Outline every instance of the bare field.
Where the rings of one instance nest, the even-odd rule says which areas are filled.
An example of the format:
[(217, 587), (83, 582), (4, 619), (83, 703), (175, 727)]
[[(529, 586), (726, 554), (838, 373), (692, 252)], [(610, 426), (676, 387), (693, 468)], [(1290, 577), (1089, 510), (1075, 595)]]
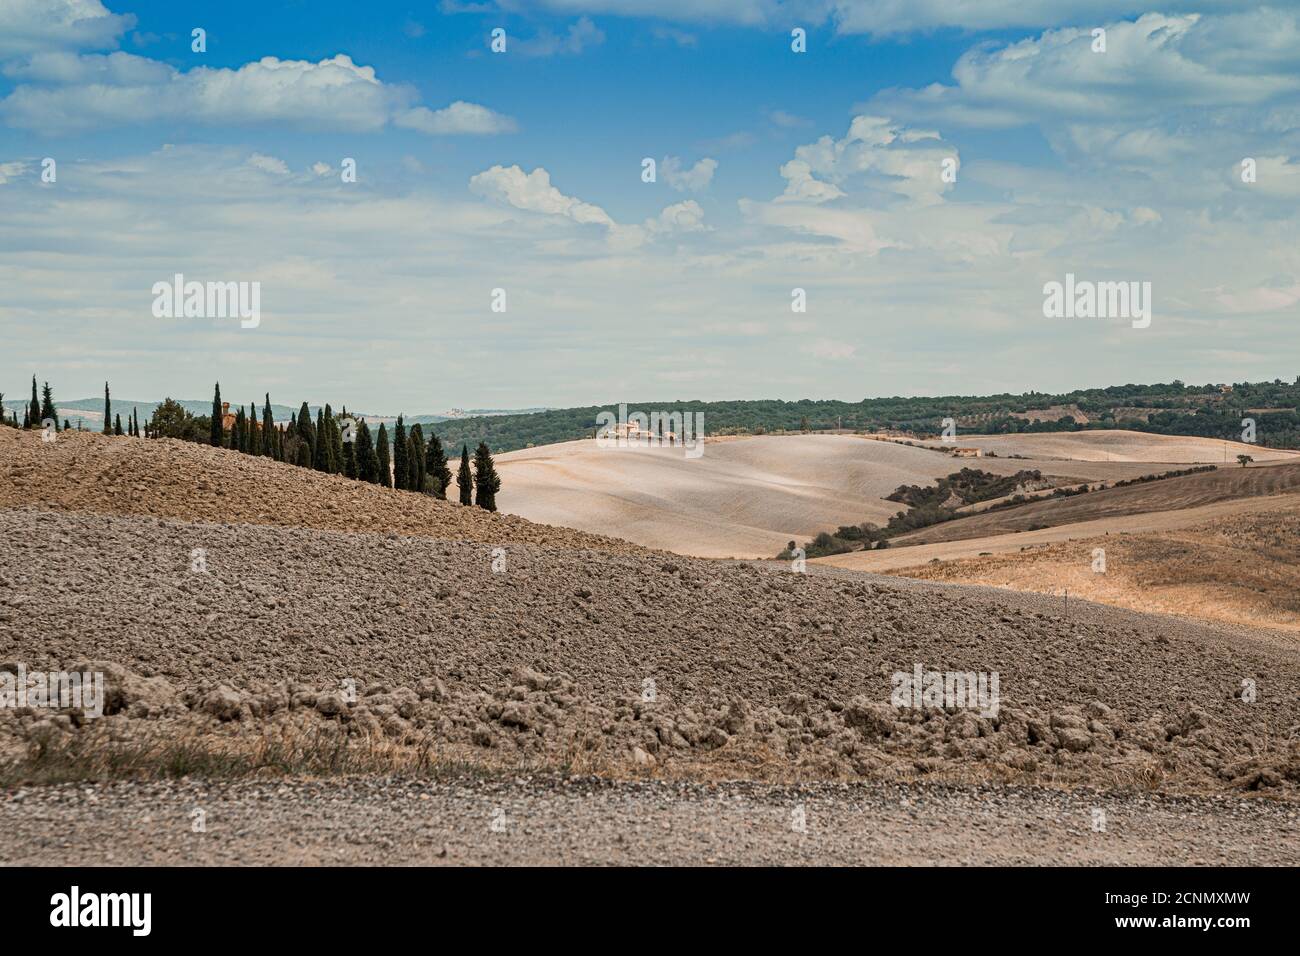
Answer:
[[(1142, 611), (1300, 631), (1300, 494), (1262, 501), (1230, 502), (1231, 508), (1220, 506), (1164, 514), (1189, 519), (1179, 528), (1148, 528), (1140, 518), (1108, 535), (1037, 546), (1026, 551), (944, 561), (937, 565), (895, 566), (894, 573), (927, 580), (969, 583), (1044, 593), (1069, 593), (1084, 599)], [(1096, 548), (1105, 549), (1105, 573), (1093, 572), (1093, 553)], [(904, 560), (906, 550), (893, 555)]]
[[(975, 447), (1002, 457), (1014, 455), (1043, 460), (1064, 459), (1073, 461), (1162, 463), (1173, 464), (1235, 464), (1237, 454), (1249, 454), (1257, 461), (1297, 460), (1300, 452), (1265, 448), (1252, 444), (1189, 436), (1171, 436), (1118, 430), (1004, 435), (961, 435), (955, 444), (965, 447)], [(936, 447), (942, 447), (941, 443), (931, 442)]]
[(883, 499), (901, 484), (927, 484), (964, 466), (975, 466), (998, 475), (1036, 468), (1067, 481), (1131, 478), (1164, 469), (1143, 464), (1119, 462), (1046, 462), (989, 458), (973, 462), (928, 449), (848, 435), (782, 435), (709, 441), (702, 457), (688, 461), (678, 448), (601, 448), (589, 439), (512, 452), (497, 458), (504, 485), (497, 501), (502, 510), (539, 522), (615, 536), (650, 547), (701, 557), (772, 557), (791, 540), (804, 541), (825, 530), (866, 521), (883, 523), (904, 506)]

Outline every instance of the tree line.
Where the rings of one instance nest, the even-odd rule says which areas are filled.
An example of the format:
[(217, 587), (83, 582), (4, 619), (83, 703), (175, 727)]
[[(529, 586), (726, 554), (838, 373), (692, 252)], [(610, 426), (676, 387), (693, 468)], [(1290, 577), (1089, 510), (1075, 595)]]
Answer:
[[(374, 433), (367, 422), (349, 414), (345, 406), (337, 416), (329, 403), (318, 410), (314, 421), (306, 401), (289, 423), (274, 423), (268, 392), (260, 414), (255, 404), (233, 410), (230, 428), (225, 427), (226, 408), (216, 383), (210, 416), (195, 416), (169, 396), (154, 409), (151, 417), (141, 424), (137, 410), (133, 408), (124, 428), (120, 413), (114, 416), (109, 385), (105, 382), (103, 434), (150, 438), (172, 438), (210, 445), (399, 490), (407, 490), (445, 500), (452, 481), (451, 466), (439, 436), (416, 422), (408, 427), (399, 415), (391, 435), (383, 422)], [(480, 441), (472, 459), (467, 444), (463, 444), (457, 477), (459, 503), (494, 511), (501, 481), (488, 445)], [(0, 424), (27, 429), (44, 428), (49, 422), (56, 431), (71, 428), (66, 420), (59, 426), (51, 387), (46, 382), (40, 396), (33, 376), (31, 403), (24, 403), (21, 424), (16, 411), (6, 420), (0, 392)]]

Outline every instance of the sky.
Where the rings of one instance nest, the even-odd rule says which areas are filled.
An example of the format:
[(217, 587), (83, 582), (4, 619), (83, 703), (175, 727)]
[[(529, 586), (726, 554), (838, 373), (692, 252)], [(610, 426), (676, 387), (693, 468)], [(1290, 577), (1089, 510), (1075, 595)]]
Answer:
[[(34, 373), (64, 400), (99, 395), (104, 381), (129, 398), (206, 398), (216, 380), (234, 401), (325, 402), (383, 414), (652, 401), (1045, 392), (1132, 382), (1290, 380), (1300, 373), (1300, 5), (1208, 0), (1155, 5), (1117, 0), (579, 0), (392, 3), (99, 0), (0, 0), (0, 392), (23, 397)], [(1151, 283), (1151, 320), (1044, 316), (1045, 284), (1079, 281)], [(155, 315), (155, 282), (257, 282), (260, 320)]]

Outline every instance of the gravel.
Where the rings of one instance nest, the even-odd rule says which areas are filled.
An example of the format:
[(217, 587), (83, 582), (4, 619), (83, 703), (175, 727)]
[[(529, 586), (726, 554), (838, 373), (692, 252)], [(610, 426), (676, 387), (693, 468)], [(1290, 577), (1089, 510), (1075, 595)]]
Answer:
[(611, 781), (534, 776), (436, 781), (397, 776), (301, 781), (60, 786), (0, 794), (0, 862), (11, 865), (239, 864), (244, 865), (815, 865), (1297, 865), (1300, 861), (1300, 813), (1294, 803), (1006, 787), (947, 787), (913, 784), (813, 784), (802, 786)]

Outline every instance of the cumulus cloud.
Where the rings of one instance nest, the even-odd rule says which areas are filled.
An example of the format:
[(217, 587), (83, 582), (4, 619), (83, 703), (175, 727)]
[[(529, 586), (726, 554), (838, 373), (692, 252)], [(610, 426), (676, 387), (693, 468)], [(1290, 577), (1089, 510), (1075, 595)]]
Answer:
[(417, 107), (395, 116), (394, 125), (407, 128), (433, 135), (452, 135), (463, 134), (482, 135), (515, 132), (518, 124), (512, 119), (480, 105), (457, 100), (446, 108), (434, 111), (424, 107)]
[(376, 131), (391, 123), (432, 134), (493, 133), (514, 129), (513, 121), (479, 105), (459, 101), (437, 112), (412, 104), (413, 90), (380, 82), (373, 68), (356, 64), (344, 53), (316, 62), (266, 57), (235, 69), (199, 67), (184, 72), (162, 62), (128, 53), (80, 54), (61, 51), (36, 54), (23, 62), (6, 65), (4, 73), (20, 83), (0, 104), (0, 118), (9, 125), (55, 133), (90, 127), (131, 125), (176, 120), (205, 125), (278, 124), (301, 128)]
[(136, 24), (135, 16), (113, 14), (98, 0), (5, 0), (0, 5), (0, 59), (23, 56), (47, 51), (75, 49), (103, 49), (116, 47), (122, 34)]
[(1155, 117), (1172, 108), (1231, 106), (1262, 103), (1281, 93), (1300, 91), (1300, 78), (1293, 66), (1300, 53), (1300, 24), (1295, 13), (1267, 9), (1226, 16), (1144, 14), (1135, 20), (1106, 23), (1106, 52), (1094, 52), (1091, 28), (1056, 29), (1011, 44), (975, 47), (962, 55), (952, 70), (954, 85), (935, 84), (918, 90), (890, 90), (875, 97), (869, 105), (894, 115), (929, 116), (951, 123), (996, 127), (1072, 119), (1111, 123), (1118, 119)]
[(943, 143), (936, 132), (906, 128), (883, 117), (863, 115), (853, 118), (846, 136), (841, 139), (823, 136), (817, 142), (797, 147), (794, 159), (782, 166), (780, 172), (787, 182), (783, 199), (821, 203), (844, 196), (843, 185), (852, 179), (926, 204), (937, 202), (950, 185), (941, 176), (943, 160), (952, 158), (955, 168), (960, 168), (956, 149)]
[(709, 185), (718, 166), (717, 161), (711, 158), (703, 158), (688, 169), (683, 169), (680, 157), (666, 156), (660, 165), (660, 170), (668, 184), (675, 190), (685, 192), (699, 192)]
[(507, 204), (521, 210), (568, 218), (580, 224), (598, 224), (613, 227), (614, 222), (603, 209), (562, 193), (551, 184), (550, 175), (546, 169), (539, 167), (527, 174), (517, 165), (506, 167), (496, 165), (471, 177), (470, 188), (475, 194)]

